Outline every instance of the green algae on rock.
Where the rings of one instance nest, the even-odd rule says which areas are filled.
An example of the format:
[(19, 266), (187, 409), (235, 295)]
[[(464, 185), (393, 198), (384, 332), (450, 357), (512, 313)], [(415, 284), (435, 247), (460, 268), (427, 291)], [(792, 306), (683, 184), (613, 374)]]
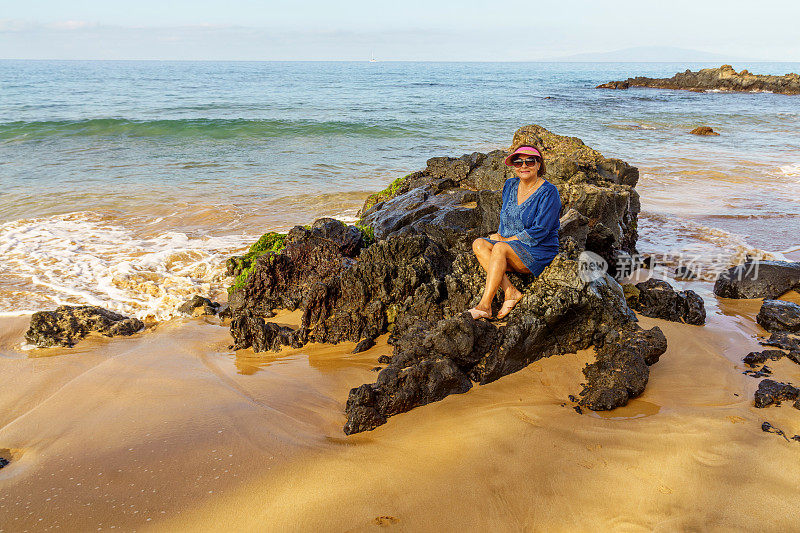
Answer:
[(361, 211), (366, 212), (375, 205), (380, 202), (388, 200), (396, 196), (409, 181), (413, 177), (418, 173), (415, 172), (398, 178), (392, 181), (392, 183), (385, 189), (376, 193), (374, 193), (368, 197)]
[(268, 232), (258, 239), (244, 255), (229, 258), (226, 263), (227, 271), (228, 275), (235, 276), (234, 284), (227, 289), (229, 293), (233, 292), (236, 288), (241, 288), (246, 283), (247, 279), (255, 267), (255, 263), (257, 258), (267, 253), (279, 253), (285, 246), (286, 234), (274, 232)]

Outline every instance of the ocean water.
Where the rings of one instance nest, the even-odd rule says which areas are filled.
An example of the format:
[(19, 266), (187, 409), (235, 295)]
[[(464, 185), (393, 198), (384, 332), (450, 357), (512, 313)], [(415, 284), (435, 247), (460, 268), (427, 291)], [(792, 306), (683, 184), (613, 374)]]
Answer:
[[(639, 251), (663, 254), (674, 262), (687, 255), (698, 256), (702, 264), (728, 264), (751, 252), (779, 258), (800, 246), (800, 97), (772, 94), (700, 93), (646, 89), (615, 91), (593, 89), (599, 83), (640, 75), (667, 77), (679, 71), (719, 65), (702, 64), (568, 63), (356, 63), (0, 61), (0, 314), (28, 312), (66, 303), (94, 303), (144, 318), (166, 319), (185, 298), (197, 292), (218, 297), (225, 292), (224, 260), (269, 230), (285, 230), (323, 215), (352, 220), (368, 193), (384, 188), (392, 179), (423, 167), (427, 158), (507, 147), (516, 128), (536, 122), (558, 134), (576, 136), (608, 157), (617, 157), (639, 167), (642, 202)], [(800, 64), (745, 63), (733, 65), (758, 73), (800, 72)], [(697, 125), (711, 125), (720, 137), (696, 137), (686, 133)]]

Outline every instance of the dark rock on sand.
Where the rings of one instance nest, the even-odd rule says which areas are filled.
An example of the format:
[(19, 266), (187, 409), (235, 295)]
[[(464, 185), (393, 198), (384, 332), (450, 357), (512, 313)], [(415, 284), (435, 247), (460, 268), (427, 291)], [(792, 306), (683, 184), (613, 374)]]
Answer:
[(778, 360), (782, 358), (787, 354), (780, 350), (764, 350), (759, 352), (754, 351), (749, 353), (743, 358), (743, 362), (750, 367), (754, 367), (763, 364), (768, 360)]
[[(778, 435), (784, 438), (788, 443), (789, 441), (784, 431), (774, 426), (770, 423), (765, 421), (762, 424), (761, 428), (763, 432), (773, 433)], [(795, 439), (793, 436), (793, 440), (800, 440), (800, 439)]]
[(800, 333), (800, 305), (792, 302), (777, 300), (765, 300), (756, 318), (757, 323), (768, 331), (782, 331), (794, 333)]
[(763, 367), (757, 370), (752, 369), (744, 370), (743, 374), (756, 378), (768, 377), (768, 376), (772, 375), (772, 371), (770, 367), (764, 365)]
[(387, 364), (391, 363), (391, 357), (390, 357), (386, 355), (383, 355), (378, 358), (378, 362), (381, 364)]
[(0, 457), (0, 469), (1, 469), (11, 463), (10, 462), (7, 459)]
[(376, 344), (375, 339), (371, 337), (367, 337), (357, 343), (352, 353), (359, 353), (370, 349)]
[(261, 317), (238, 315), (231, 320), (231, 330), (234, 341), (233, 349), (252, 347), (255, 352), (272, 351), (279, 351), (283, 345), (298, 348), (303, 346), (299, 332), (291, 328), (266, 321)]
[[(611, 260), (620, 252), (635, 253), (638, 196), (633, 188), (639, 172), (622, 161), (605, 158), (576, 139), (554, 135), (535, 125), (518, 130), (513, 143), (533, 142), (543, 147), (549, 174), (564, 198), (567, 236), (563, 227), (560, 253), (539, 277), (510, 275), (524, 295), (503, 325), (474, 320), (464, 311), (478, 302), (486, 278), (470, 249), (471, 239), (497, 230), (500, 205), (498, 190), (510, 173), (502, 164), (503, 152), (429, 160), (426, 170), (403, 177), (386, 190), (366, 200), (361, 227), (348, 226), (333, 219), (318, 219), (309, 230), (298, 226), (289, 233), (281, 250), (259, 256), (243, 285), (231, 291), (231, 331), (238, 348), (271, 349), (281, 343), (364, 341), (390, 331), (389, 343), (394, 346), (393, 357), (379, 360), (387, 365), (374, 382), (352, 389), (346, 406), (348, 434), (375, 428), (392, 415), (471, 389), (473, 382), (486, 383), (518, 370), (541, 358), (596, 346), (598, 364), (587, 366), (582, 404), (592, 409), (612, 409), (641, 393), (649, 377), (649, 368), (666, 349), (666, 340), (658, 327), (646, 332), (639, 327), (618, 283), (608, 274), (588, 282), (580, 276), (579, 254), (587, 248)], [(275, 330), (262, 319), (275, 308), (302, 310), (301, 324), (297, 330)], [(374, 232), (375, 243), (365, 237), (370, 226)]]
[(697, 325), (701, 325), (705, 323), (706, 314), (702, 298), (693, 291), (689, 290), (676, 292), (667, 281), (652, 279), (625, 287), (625, 294), (629, 306), (646, 316)]
[[(666, 339), (658, 328), (646, 331), (639, 328), (626, 304), (619, 286), (609, 275), (589, 283), (580, 279), (577, 262), (559, 255), (543, 274), (525, 287), (525, 295), (515, 308), (505, 326), (475, 320), (463, 313), (437, 322), (417, 321), (396, 341), (390, 365), (381, 372), (377, 383), (353, 389), (348, 400), (346, 434), (368, 430), (383, 423), (390, 416), (428, 402), (436, 395), (466, 392), (473, 381), (484, 384), (516, 371), (543, 357), (576, 351), (594, 345), (599, 347), (597, 361), (584, 370), (587, 380), (580, 404), (595, 410), (616, 408), (642, 392), (649, 376), (648, 364), (654, 364), (666, 349)], [(427, 388), (421, 392), (404, 381), (398, 376), (412, 376), (423, 381)], [(392, 379), (383, 379), (384, 374)]]
[(761, 345), (774, 346), (792, 352), (800, 352), (800, 336), (793, 335), (783, 332), (776, 332), (771, 334), (767, 340), (760, 341)]
[(754, 396), (754, 405), (758, 408), (763, 408), (782, 401), (789, 401), (796, 400), (800, 394), (800, 390), (792, 385), (787, 383), (777, 382), (770, 379), (764, 379), (759, 384), (759, 386)]
[(178, 307), (178, 311), (183, 314), (196, 316), (205, 315), (215, 315), (221, 305), (208, 299), (199, 295), (196, 295)]
[(626, 404), (628, 400), (641, 394), (644, 390), (649, 378), (648, 366), (656, 363), (667, 348), (667, 342), (663, 333), (657, 326), (650, 330), (634, 329), (619, 337), (614, 333), (608, 336), (611, 340), (597, 350), (597, 361), (588, 365), (583, 371), (587, 381), (581, 393), (581, 404), (593, 410), (610, 410)]
[(707, 126), (699, 126), (690, 131), (689, 133), (694, 135), (703, 136), (719, 136), (720, 134), (714, 131), (711, 127)]
[(712, 90), (742, 92), (768, 92), (786, 94), (800, 94), (800, 75), (792, 73), (781, 76), (751, 74), (746, 69), (738, 73), (729, 65), (724, 65), (718, 68), (702, 69), (696, 72), (689, 70), (676, 74), (670, 78), (658, 78), (636, 77), (625, 80), (601, 84), (596, 88), (626, 89), (630, 87), (644, 87), (679, 90), (702, 91)]
[(746, 298), (754, 298), (775, 299), (793, 288), (800, 288), (800, 262), (762, 261), (755, 261), (747, 262), (729, 269), (718, 277), (714, 286), (714, 294), (720, 297), (741, 299)]
[(70, 347), (90, 333), (95, 332), (109, 337), (118, 335), (129, 336), (141, 330), (144, 326), (143, 322), (138, 319), (124, 316), (100, 307), (92, 306), (60, 306), (54, 311), (43, 311), (34, 313), (31, 319), (30, 326), (25, 336), (27, 342), (38, 347), (64, 346)]

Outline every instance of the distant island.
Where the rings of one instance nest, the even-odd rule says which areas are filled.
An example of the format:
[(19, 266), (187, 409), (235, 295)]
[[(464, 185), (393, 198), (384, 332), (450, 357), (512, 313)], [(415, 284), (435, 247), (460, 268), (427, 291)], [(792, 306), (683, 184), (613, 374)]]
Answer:
[(629, 78), (623, 81), (614, 81), (598, 85), (597, 88), (606, 89), (627, 89), (631, 87), (644, 87), (665, 89), (686, 90), (700, 92), (711, 90), (739, 92), (767, 92), (783, 94), (800, 94), (800, 76), (796, 73), (790, 73), (783, 76), (753, 74), (745, 69), (738, 73), (731, 65), (723, 65), (718, 68), (701, 69), (695, 73), (688, 69), (684, 72), (675, 74), (672, 78), (655, 78), (641, 77)]

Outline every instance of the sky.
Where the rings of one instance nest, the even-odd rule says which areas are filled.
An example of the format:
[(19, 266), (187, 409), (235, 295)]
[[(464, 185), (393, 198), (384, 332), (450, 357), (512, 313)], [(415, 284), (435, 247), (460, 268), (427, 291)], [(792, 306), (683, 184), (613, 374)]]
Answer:
[(469, 0), (341, 0), (335, 3), (328, 0), (191, 0), (0, 0), (0, 59), (151, 59), (174, 60), (366, 60), (373, 54), (379, 60), (440, 61), (537, 61), (584, 53), (605, 52), (633, 47), (680, 47), (737, 59), (776, 61), (800, 61), (800, 1), (780, 0), (759, 2), (732, 0), (674, 0), (663, 3), (622, 0), (563, 0), (555, 2), (507, 0), (501, 3)]

